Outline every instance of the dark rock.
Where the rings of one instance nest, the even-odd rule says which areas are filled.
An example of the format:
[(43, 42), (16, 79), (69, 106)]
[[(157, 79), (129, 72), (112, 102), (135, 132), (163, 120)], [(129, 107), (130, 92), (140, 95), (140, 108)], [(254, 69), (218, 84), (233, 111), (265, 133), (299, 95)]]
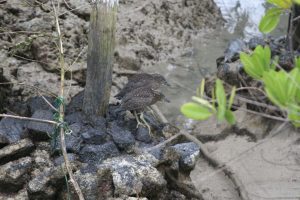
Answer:
[(125, 129), (120, 127), (114, 122), (112, 123), (111, 123), (109, 128), (108, 133), (112, 136), (113, 140), (116, 144), (121, 150), (131, 151), (135, 144), (135, 139), (131, 132)]
[(87, 145), (82, 148), (80, 152), (80, 157), (81, 161), (88, 163), (100, 163), (104, 160), (110, 157), (113, 157), (119, 155), (119, 153), (118, 149), (114, 143), (113, 142), (109, 142), (102, 145)]
[(172, 147), (168, 147), (163, 150), (162, 158), (161, 162), (169, 166), (167, 167), (172, 170), (177, 171), (179, 170), (179, 166), (180, 154), (176, 149)]
[(142, 142), (149, 143), (152, 141), (151, 134), (150, 136), (149, 131), (147, 127), (139, 126), (137, 130), (136, 129), (136, 134), (135, 136), (137, 140)]
[(29, 200), (28, 194), (26, 188), (21, 189), (23, 190), (18, 191), (18, 193), (7, 193), (9, 194), (5, 193), (0, 193), (0, 199), (3, 200)]
[(178, 152), (180, 156), (179, 163), (180, 169), (184, 171), (191, 171), (195, 166), (197, 157), (199, 156), (199, 151), (200, 153), (199, 147), (196, 143), (190, 142), (189, 143), (185, 143), (177, 144), (171, 147), (172, 148), (173, 148)]
[(163, 154), (163, 147), (159, 148), (156, 148), (150, 151), (149, 150), (149, 154), (151, 154), (153, 156), (158, 160), (163, 160), (163, 156), (162, 158)]
[[(29, 131), (29, 136), (34, 140), (40, 141), (41, 140), (48, 140), (53, 133), (54, 129), (54, 125), (46, 123), (31, 121), (30, 120), (27, 127)], [(53, 120), (53, 113), (49, 111), (45, 110), (38, 110), (33, 114), (32, 118), (34, 118), (46, 120)]]
[(252, 50), (254, 50), (258, 45), (265, 46), (266, 44), (266, 42), (263, 38), (259, 37), (254, 37), (250, 39), (248, 43), (248, 47)]
[(1, 166), (0, 167), (0, 191), (3, 192), (15, 192), (22, 188), (22, 187), (29, 179), (29, 175), (28, 173), (31, 167), (32, 161), (33, 160), (29, 157), (23, 157), (25, 158), (21, 158), (18, 160), (9, 162)]
[(76, 123), (80, 123), (84, 124), (88, 123), (85, 115), (81, 112), (74, 112), (68, 115), (66, 115), (65, 120), (67, 123), (71, 124)]
[(66, 114), (68, 115), (77, 111), (82, 111), (83, 101), (84, 95), (84, 91), (82, 91), (80, 92), (73, 97), (70, 102), (66, 107)]
[[(80, 149), (80, 144), (81, 146), (82, 141), (81, 137), (71, 133), (72, 134), (65, 134), (65, 140), (66, 148), (67, 152), (78, 153)], [(57, 145), (55, 145), (55, 150), (53, 151), (59, 152), (61, 151), (60, 138), (58, 135), (57, 140)]]
[(104, 117), (98, 116), (89, 116), (88, 118), (90, 122), (91, 120), (91, 125), (95, 128), (99, 130), (106, 130), (106, 121)]
[(25, 129), (27, 122), (23, 120), (21, 120), (10, 118), (5, 118), (0, 121), (0, 145), (6, 144), (10, 144), (16, 142), (22, 138), (24, 138), (26, 134), (26, 130)]
[(227, 61), (232, 62), (239, 58), (239, 53), (243, 51), (247, 48), (246, 45), (246, 43), (240, 39), (234, 39), (236, 40), (232, 40), (227, 47), (224, 53), (224, 61), (227, 62)]
[[(27, 103), (27, 102), (15, 100), (11, 101), (8, 101), (10, 102), (6, 105), (8, 106), (10, 111), (16, 115), (21, 116), (27, 117), (31, 116)], [(1, 87), (0, 89), (1, 91)]]
[(69, 127), (69, 130), (70, 128), (72, 134), (76, 136), (80, 136), (82, 132), (83, 131), (84, 131), (86, 127), (85, 127), (80, 123), (73, 123), (75, 124), (71, 124)]
[(293, 53), (292, 53), (288, 51), (285, 51), (281, 53), (279, 57), (278, 64), (284, 69), (288, 71), (292, 69), (294, 66), (294, 57)]
[(240, 83), (240, 77), (239, 79), (240, 71), (241, 73), (243, 67), (239, 61), (237, 61), (229, 63), (219, 62), (217, 60), (217, 77), (229, 84), (238, 86)]
[(4, 163), (12, 160), (18, 157), (25, 156), (29, 154), (33, 149), (34, 148), (34, 144), (28, 139), (24, 139), (17, 142), (18, 143), (11, 144), (0, 149), (0, 163)]
[[(57, 166), (62, 165), (64, 162), (64, 158), (65, 157), (61, 156), (59, 157), (58, 157), (54, 159), (54, 165)], [(77, 155), (72, 153), (68, 153), (67, 155), (70, 162), (73, 162), (77, 160)]]
[[(51, 108), (43, 98), (39, 96), (35, 97), (32, 97), (27, 100), (27, 105), (29, 109), (30, 113), (30, 115), (33, 115), (36, 111), (41, 110), (50, 110)], [(48, 102), (54, 106), (54, 98), (45, 96), (45, 98)]]
[(90, 164), (84, 163), (82, 168), (80, 168), (80, 172), (83, 174), (90, 173), (94, 174), (96, 173), (98, 169), (95, 164), (88, 163)]
[(89, 129), (85, 132), (81, 134), (81, 138), (82, 137), (84, 142), (88, 144), (98, 144), (96, 145), (102, 144), (108, 141), (109, 137), (107, 133), (103, 130), (99, 130), (92, 128), (90, 129)]
[(153, 156), (147, 154), (136, 157), (128, 156), (122, 157), (118, 157), (107, 160), (99, 167), (98, 174), (101, 174), (103, 170), (110, 170), (112, 177), (114, 189), (114, 194), (118, 196), (127, 196), (140, 195), (148, 197), (151, 197), (151, 199), (156, 199), (155, 197), (162, 191), (166, 189), (166, 182), (161, 173), (154, 167), (156, 160)]

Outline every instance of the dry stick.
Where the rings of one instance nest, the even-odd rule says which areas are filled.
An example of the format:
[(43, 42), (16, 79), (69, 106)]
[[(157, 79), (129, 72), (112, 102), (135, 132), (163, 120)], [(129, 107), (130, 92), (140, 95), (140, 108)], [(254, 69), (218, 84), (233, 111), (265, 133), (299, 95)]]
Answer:
[[(247, 83), (246, 82), (240, 74), (238, 72), (238, 76), (242, 83), (243, 84), (246, 86), (247, 86)], [(248, 90), (249, 94), (254, 98), (254, 100), (258, 101), (256, 97), (252, 92), (251, 90)], [(260, 112), (262, 112), (261, 108), (258, 108)]]
[[(165, 145), (176, 138), (182, 135), (183, 135), (189, 140), (196, 143), (199, 146), (204, 157), (212, 166), (217, 168), (221, 168), (224, 173), (228, 176), (236, 187), (236, 189), (240, 196), (242, 200), (251, 200), (248, 195), (246, 190), (244, 186), (237, 176), (235, 176), (232, 169), (228, 166), (213, 158), (210, 154), (206, 147), (203, 143), (193, 136), (189, 134), (184, 132), (180, 132), (162, 143), (159, 144), (151, 148), (147, 149), (148, 151)], [(164, 116), (157, 106), (153, 106), (154, 110), (161, 119), (162, 122), (167, 123), (168, 121)]]
[(294, 17), (293, 22), (294, 22), (300, 19), (300, 16), (299, 16), (295, 18)]
[(270, 110), (274, 111), (278, 111), (282, 112), (284, 111), (275, 106), (269, 105), (268, 104), (259, 102), (245, 98), (238, 95), (236, 95), (236, 98), (241, 101), (252, 104), (257, 106), (264, 107)]
[(254, 111), (247, 109), (245, 109), (245, 108), (232, 105), (232, 108), (239, 109), (246, 112), (254, 114), (260, 116), (271, 119), (278, 121), (287, 122), (289, 122), (289, 120), (285, 118), (279, 117), (274, 116), (259, 112)]
[(38, 91), (39, 96), (43, 97), (42, 98), (50, 107), (51, 108), (56, 112), (58, 112), (58, 111), (46, 98)]
[(18, 119), (22, 120), (33, 121), (38, 122), (51, 124), (58, 125), (58, 123), (54, 121), (49, 120), (45, 120), (36, 118), (25, 117), (12, 115), (4, 114), (0, 114), (0, 117), (4, 117)]
[(164, 123), (168, 123), (168, 121), (161, 111), (159, 109), (157, 106), (158, 105), (152, 105), (151, 107), (153, 110), (157, 115), (163, 124)]
[[(64, 128), (60, 126), (60, 136), (61, 148), (66, 168), (69, 175), (70, 180), (74, 187), (75, 191), (77, 194), (80, 200), (84, 200), (84, 197), (82, 192), (80, 188), (73, 175), (73, 174), (67, 154), (65, 141), (65, 137)], [(64, 68), (65, 63), (64, 62), (64, 54), (62, 42), (62, 38), (57, 13), (53, 0), (51, 2), (53, 7), (56, 26), (59, 41), (59, 56), (61, 71), (60, 93), (60, 97), (64, 97), (64, 78), (65, 80), (64, 73), (65, 73)], [(59, 118), (60, 122), (64, 122), (64, 105), (63, 102), (60, 106), (59, 111)]]
[[(224, 172), (228, 171), (226, 169), (225, 171), (223, 170), (229, 166), (227, 165), (236, 161), (243, 156), (244, 156), (255, 148), (259, 146), (268, 141), (269, 141), (269, 139), (274, 137), (279, 134), (279, 133), (287, 124), (287, 122), (281, 124), (277, 129), (269, 134), (272, 135), (268, 138), (266, 138), (257, 143), (253, 146), (251, 148), (247, 149), (239, 154), (239, 155), (235, 157), (229, 161), (220, 165), (221, 163), (213, 158), (208, 152), (206, 148), (205, 149), (203, 152), (203, 148), (201, 148), (203, 156), (208, 160), (210, 164), (215, 165), (219, 168), (218, 170), (214, 172), (207, 175), (206, 178), (213, 176), (217, 173), (221, 171), (222, 171), (230, 178), (234, 178), (236, 177), (229, 169), (228, 174)], [(200, 141), (199, 140), (193, 136), (188, 134), (185, 135), (191, 138), (190, 139), (196, 143)], [(201, 142), (198, 144), (201, 145)]]
[(243, 90), (256, 90), (260, 92), (266, 96), (266, 93), (264, 91), (257, 87), (239, 87), (241, 88), (237, 88), (236, 91), (237, 92)]
[(294, 6), (292, 6), (290, 12), (289, 18), (288, 31), (287, 35), (288, 37), (288, 43), (289, 47), (288, 45), (289, 50), (292, 54), (293, 58), (294, 56), (293, 42), (293, 38), (292, 33), (294, 28), (293, 24), (294, 12), (294, 8), (295, 10)]
[[(189, 134), (184, 132), (181, 132), (171, 137), (167, 140), (153, 147), (149, 148), (146, 149), (147, 152), (151, 151), (155, 149), (160, 148), (166, 145), (178, 137), (183, 135), (184, 136), (189, 140), (197, 144), (200, 148), (203, 156), (213, 167), (217, 168), (222, 171), (227, 175), (236, 187), (236, 189), (241, 198), (241, 200), (251, 200), (248, 195), (246, 190), (244, 186), (237, 176), (234, 174), (232, 169), (224, 163), (221, 162), (213, 158), (213, 157), (209, 152), (207, 149), (205, 144), (200, 141), (195, 137)], [(218, 171), (213, 173), (213, 175), (218, 172)]]
[(241, 200), (251, 200), (250, 197), (249, 197), (245, 187), (240, 179), (234, 173), (232, 168), (227, 165), (229, 163), (222, 163), (222, 162), (215, 159), (209, 152), (204, 143), (203, 143), (195, 137), (187, 133), (182, 133), (185, 137), (191, 141), (197, 143), (200, 148), (203, 156), (213, 167), (221, 169), (228, 177), (236, 187), (235, 189), (236, 189), (238, 193), (241, 198)]

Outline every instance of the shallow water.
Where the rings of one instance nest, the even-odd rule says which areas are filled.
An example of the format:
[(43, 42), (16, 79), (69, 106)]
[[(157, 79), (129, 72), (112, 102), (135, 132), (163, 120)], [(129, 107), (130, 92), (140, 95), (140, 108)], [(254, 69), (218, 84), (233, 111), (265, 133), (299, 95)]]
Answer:
[[(215, 2), (220, 9), (223, 17), (226, 21), (224, 27), (220, 27), (214, 30), (202, 30), (198, 37), (195, 39), (192, 53), (178, 58), (174, 61), (170, 62), (161, 63), (156, 66), (157, 67), (142, 69), (147, 72), (154, 72), (162, 74), (165, 76), (172, 86), (171, 88), (163, 88), (162, 90), (171, 101), (171, 103), (158, 103), (159, 107), (169, 120), (178, 125), (188, 124), (190, 121), (181, 116), (179, 110), (181, 105), (191, 99), (200, 83), (202, 78), (206, 75), (216, 71), (216, 59), (223, 55), (225, 49), (229, 42), (234, 39), (239, 38), (243, 39), (247, 41), (249, 38), (262, 35), (258, 29), (258, 25), (261, 18), (264, 14), (266, 9), (264, 4), (265, 0), (257, 0), (253, 1), (245, 0), (215, 0)], [(287, 17), (283, 17), (279, 26), (271, 35), (281, 35), (285, 33)]]

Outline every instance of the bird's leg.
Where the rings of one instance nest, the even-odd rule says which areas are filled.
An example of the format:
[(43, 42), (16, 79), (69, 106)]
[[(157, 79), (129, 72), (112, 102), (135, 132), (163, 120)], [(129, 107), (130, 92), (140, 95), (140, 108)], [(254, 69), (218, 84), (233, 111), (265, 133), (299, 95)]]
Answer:
[(153, 116), (156, 116), (152, 108), (151, 107), (147, 107), (149, 111), (150, 111)]
[(137, 124), (136, 128), (138, 128), (139, 125), (143, 125), (143, 123), (141, 123), (138, 116), (136, 111), (134, 109), (133, 113), (134, 112), (135, 119), (136, 117)]
[(151, 132), (151, 128), (149, 124), (148, 124), (144, 118), (143, 112), (141, 112), (140, 117), (140, 118), (143, 122), (146, 127), (148, 128), (149, 133), (150, 137), (152, 135)]

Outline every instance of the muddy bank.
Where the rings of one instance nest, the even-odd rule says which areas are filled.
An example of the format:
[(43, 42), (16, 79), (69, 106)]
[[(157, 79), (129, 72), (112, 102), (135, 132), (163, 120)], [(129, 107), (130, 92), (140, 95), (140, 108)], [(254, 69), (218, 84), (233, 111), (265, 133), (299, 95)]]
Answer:
[[(108, 118), (87, 118), (80, 111), (80, 107), (73, 108), (72, 100), (67, 109), (66, 119), (69, 123), (72, 134), (67, 136), (67, 149), (75, 175), (85, 194), (91, 199), (118, 197), (125, 199), (133, 199), (144, 197), (151, 199), (200, 199), (201, 195), (194, 187), (188, 174), (194, 168), (199, 152), (199, 146), (186, 140), (176, 140), (170, 147), (157, 149), (149, 154), (143, 150), (157, 144), (165, 139), (162, 130), (166, 131), (164, 124), (154, 124), (152, 129), (158, 133), (157, 138), (153, 139), (144, 128), (137, 128), (134, 118), (118, 120), (110, 106), (111, 113)], [(1, 49), (0, 80), (8, 84), (0, 85), (0, 99), (3, 112), (15, 113), (25, 116), (52, 120), (53, 113), (40, 97), (30, 98), (43, 93), (51, 103), (58, 92), (59, 84), (58, 52), (55, 44), (56, 36), (53, 14), (50, 1), (5, 1), (0, 1), (0, 43)], [(192, 43), (199, 30), (206, 28), (213, 28), (222, 22), (219, 12), (213, 2), (208, 0), (199, 2), (195, 0), (177, 1), (135, 1), (120, 1), (113, 81), (112, 96), (114, 96), (127, 80), (127, 75), (134, 73), (143, 67), (151, 67), (158, 62), (172, 59), (191, 52)], [(0, 199), (67, 199), (68, 189), (64, 181), (65, 174), (62, 170), (62, 158), (55, 144), (60, 144), (52, 133), (56, 131), (53, 126), (32, 122), (26, 122), (5, 118), (0, 121), (0, 183)], [(60, 4), (59, 16), (62, 32), (67, 66), (66, 97), (68, 101), (82, 90), (85, 82), (87, 38), (90, 7), (86, 1), (70, 0)], [(74, 101), (80, 105), (77, 95)], [(170, 131), (170, 135), (176, 134)], [(52, 142), (48, 144), (50, 137)], [(71, 189), (71, 195), (75, 192)]]
[[(139, 70), (142, 66), (152, 67), (155, 63), (165, 60), (173, 59), (190, 51), (194, 36), (196, 36), (200, 29), (217, 27), (222, 21), (219, 11), (211, 0), (198, 1), (194, 0), (178, 1), (142, 1), (134, 0), (132, 1), (120, 1), (118, 16), (117, 34), (114, 71), (114, 85), (112, 89), (112, 96), (125, 83), (126, 77), (122, 70)], [(0, 38), (1, 51), (0, 55), (2, 61), (0, 66), (7, 81), (24, 82), (29, 85), (34, 85), (44, 90), (57, 93), (58, 89), (58, 63), (55, 34), (55, 29), (50, 1), (44, 1), (40, 4), (29, 1), (24, 3), (17, 0), (12, 1), (2, 1), (0, 11), (0, 24), (2, 28)], [(86, 64), (87, 37), (90, 6), (86, 1), (69, 0), (62, 3), (59, 11), (60, 23), (62, 29), (66, 60), (68, 68), (66, 85), (70, 87), (68, 97), (74, 96), (81, 89), (84, 84)], [(31, 95), (36, 92), (30, 88), (14, 84), (12, 90), (22, 99)]]

